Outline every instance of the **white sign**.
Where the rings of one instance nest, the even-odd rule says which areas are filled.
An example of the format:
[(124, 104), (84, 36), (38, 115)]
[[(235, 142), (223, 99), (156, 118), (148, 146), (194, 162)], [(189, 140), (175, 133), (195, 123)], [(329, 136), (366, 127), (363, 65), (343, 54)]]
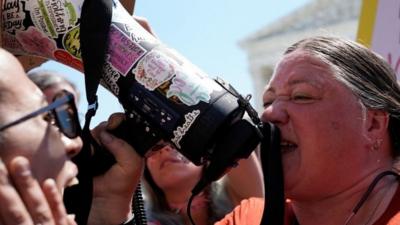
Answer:
[(362, 12), (361, 12), (359, 28), (357, 40), (385, 58), (396, 72), (397, 80), (400, 80), (400, 0), (363, 0)]

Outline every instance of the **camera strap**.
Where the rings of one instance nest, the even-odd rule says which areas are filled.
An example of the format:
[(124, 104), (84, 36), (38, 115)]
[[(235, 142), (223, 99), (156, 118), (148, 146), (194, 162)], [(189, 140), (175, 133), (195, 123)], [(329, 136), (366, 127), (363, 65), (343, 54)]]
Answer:
[(82, 133), (83, 147), (80, 153), (72, 159), (77, 165), (79, 171), (78, 176), (79, 184), (65, 190), (64, 201), (68, 212), (76, 215), (76, 222), (80, 225), (88, 224), (87, 222), (91, 207), (93, 190), (93, 177), (91, 171), (91, 144), (94, 140), (90, 132), (90, 123), (92, 118), (95, 114), (98, 107), (97, 95), (97, 91), (103, 71), (103, 66), (105, 63), (105, 57), (108, 50), (108, 38), (112, 15), (112, 8), (113, 4), (112, 0), (85, 0), (82, 6), (80, 28), (80, 40), (85, 79), (86, 92), (86, 96), (88, 103), (88, 108), (85, 117), (85, 122)]

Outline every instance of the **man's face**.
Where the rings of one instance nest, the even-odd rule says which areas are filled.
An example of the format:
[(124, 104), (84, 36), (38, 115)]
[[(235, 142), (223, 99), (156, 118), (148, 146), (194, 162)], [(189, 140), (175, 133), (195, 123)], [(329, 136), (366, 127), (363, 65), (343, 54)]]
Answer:
[[(63, 188), (75, 179), (77, 172), (76, 166), (70, 160), (71, 157), (79, 152), (81, 146), (73, 148), (67, 148), (64, 143), (63, 139), (66, 139), (59, 131), (57, 127), (51, 124), (44, 119), (44, 115), (39, 115), (9, 128), (1, 132), (2, 139), (1, 154), (3, 161), (7, 164), (13, 156), (21, 155), (27, 157), (31, 164), (33, 174), (41, 181), (47, 178), (54, 178), (59, 188)], [(0, 123), (5, 124), (15, 120), (46, 105), (47, 101), (43, 94), (27, 77), (16, 59), (4, 51), (0, 49), (0, 90), (1, 96)]]

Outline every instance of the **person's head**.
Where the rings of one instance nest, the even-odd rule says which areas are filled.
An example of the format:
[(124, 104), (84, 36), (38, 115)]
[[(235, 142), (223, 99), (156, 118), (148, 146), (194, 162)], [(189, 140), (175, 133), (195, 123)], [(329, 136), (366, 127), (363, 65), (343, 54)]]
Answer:
[(272, 78), (266, 87), (263, 97), (264, 109), (261, 120), (272, 122), (278, 126), (282, 133), (281, 145), (285, 178), (285, 190), (288, 197), (297, 198), (318, 198), (331, 196), (351, 187), (355, 183), (377, 172), (391, 168), (394, 158), (399, 155), (399, 138), (400, 90), (393, 71), (384, 60), (366, 48), (354, 42), (334, 37), (315, 37), (302, 40), (289, 47), (276, 67)]
[[(37, 68), (28, 72), (28, 76), (39, 88), (44, 94), (48, 102), (52, 102), (55, 96), (62, 91), (65, 90), (73, 94), (75, 98), (75, 102), (78, 103), (79, 101), (79, 91), (74, 83), (71, 82), (59, 73), (55, 71), (50, 70), (38, 69)], [(68, 138), (63, 135), (62, 137), (63, 141), (68, 148), (81, 148), (82, 144), (82, 140), (79, 137), (74, 139)]]
[[(65, 129), (60, 129), (60, 125), (56, 126), (50, 116), (49, 111), (47, 111), (20, 121), (19, 119), (48, 105), (46, 98), (40, 90), (33, 82), (29, 80), (18, 60), (5, 50), (0, 49), (0, 120), (0, 156), (4, 163), (8, 164), (13, 157), (18, 156), (26, 156), (30, 162), (33, 174), (40, 182), (47, 178), (54, 178), (59, 188), (65, 187), (77, 175), (76, 167), (69, 159), (80, 151), (80, 147), (68, 148), (63, 142), (61, 131), (65, 132)], [(71, 108), (67, 107), (67, 103), (63, 103), (59, 107), (55, 107), (58, 113), (69, 113)], [(73, 97), (61, 99), (65, 100), (69, 99), (70, 106), (74, 104)], [(70, 120), (73, 117), (63, 117)], [(57, 101), (60, 103), (65, 101)]]
[(195, 184), (199, 181), (202, 171), (203, 166), (196, 166), (175, 149), (171, 144), (166, 143), (162, 143), (159, 147), (154, 147), (159, 149), (146, 159), (146, 166), (155, 184), (160, 188), (165, 191), (171, 190), (182, 189), (182, 187), (193, 188)]
[(62, 90), (66, 90), (72, 93), (76, 96), (76, 102), (79, 103), (79, 92), (75, 84), (66, 79), (66, 78), (57, 72), (56, 71), (39, 69), (35, 69), (28, 72), (28, 76), (42, 91), (46, 96), (49, 102), (53, 101), (54, 96)]
[(145, 175), (144, 177), (148, 185), (151, 200), (153, 201), (152, 207), (158, 208), (160, 210), (165, 210), (169, 208), (166, 194), (171, 192), (182, 191), (183, 194), (188, 194), (189, 196), (191, 190), (200, 179), (203, 168), (202, 166), (197, 166), (188, 160), (174, 148), (171, 144), (166, 143), (162, 143), (152, 149), (159, 149), (146, 159)]

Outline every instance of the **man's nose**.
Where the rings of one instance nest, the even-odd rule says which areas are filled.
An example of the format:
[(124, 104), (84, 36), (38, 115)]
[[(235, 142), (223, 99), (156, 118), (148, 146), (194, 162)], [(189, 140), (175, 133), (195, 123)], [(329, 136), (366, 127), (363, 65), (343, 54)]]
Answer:
[(83, 145), (82, 139), (79, 137), (78, 137), (71, 139), (63, 135), (62, 134), (62, 138), (61, 138), (65, 146), (66, 151), (67, 155), (71, 158), (78, 154), (80, 152)]

